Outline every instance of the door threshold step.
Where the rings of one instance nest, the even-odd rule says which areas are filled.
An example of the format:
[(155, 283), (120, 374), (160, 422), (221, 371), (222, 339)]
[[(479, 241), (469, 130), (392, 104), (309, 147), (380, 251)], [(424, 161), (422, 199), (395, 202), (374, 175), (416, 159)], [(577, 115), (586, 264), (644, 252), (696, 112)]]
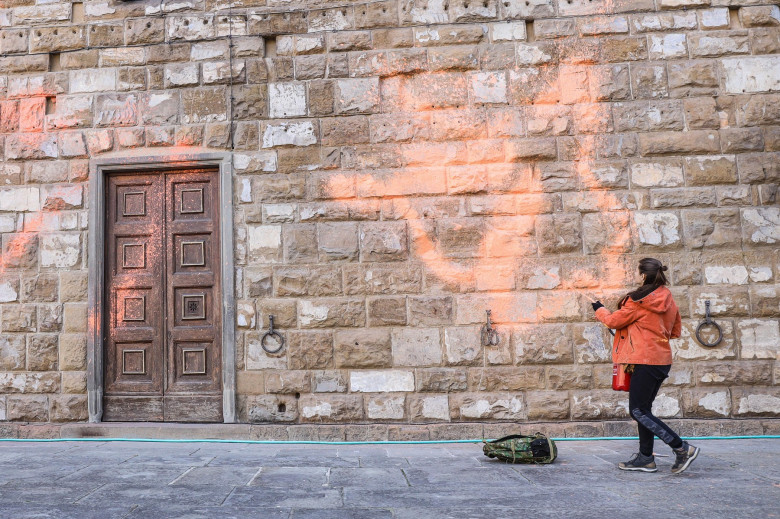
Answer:
[(211, 439), (232, 440), (250, 440), (250, 424), (191, 423), (122, 422), (104, 422), (91, 424), (62, 424), (60, 432), (60, 438), (107, 438), (126, 439), (207, 440)]

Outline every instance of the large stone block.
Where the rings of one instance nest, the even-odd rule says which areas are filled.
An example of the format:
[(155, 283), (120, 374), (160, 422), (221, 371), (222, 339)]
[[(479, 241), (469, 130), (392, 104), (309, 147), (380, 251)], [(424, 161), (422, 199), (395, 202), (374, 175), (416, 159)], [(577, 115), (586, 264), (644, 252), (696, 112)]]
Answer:
[(721, 209), (719, 210), (691, 210), (683, 212), (683, 224), (686, 243), (691, 249), (725, 247), (731, 247), (740, 243), (741, 239), (741, 229), (738, 209)]
[(611, 360), (611, 343), (607, 339), (605, 330), (603, 326), (597, 323), (590, 324), (574, 325), (572, 328), (574, 353), (578, 364), (606, 362)]
[(413, 326), (437, 325), (450, 324), (453, 322), (454, 314), (454, 302), (452, 297), (448, 296), (436, 296), (434, 297), (411, 297), (408, 299), (409, 315), (409, 324)]
[(775, 91), (780, 91), (780, 56), (762, 56), (760, 57), (734, 58), (722, 60), (723, 69), (725, 76), (725, 90), (729, 93), (736, 94)]
[[(56, 233), (42, 233), (40, 237), (40, 261), (41, 267), (48, 268), (67, 268), (78, 267), (81, 262), (81, 235), (77, 233), (76, 234)], [(80, 193), (78, 196), (80, 200)]]
[(22, 160), (57, 158), (58, 156), (57, 135), (52, 133), (26, 133), (22, 134), (13, 134), (6, 137), (5, 142), (5, 157), (9, 160), (24, 159)]
[(281, 118), (305, 116), (307, 112), (305, 87), (304, 83), (297, 82), (295, 83), (270, 83), (268, 87), (270, 108), (270, 116), (273, 118)]
[(672, 132), (662, 132), (639, 134), (639, 141), (640, 153), (644, 156), (652, 155), (714, 153), (720, 152), (720, 140), (717, 132), (704, 130), (696, 130), (682, 133)]
[(525, 399), (527, 407), (528, 420), (554, 421), (568, 419), (570, 411), (570, 404), (568, 394), (563, 392), (555, 391), (547, 391), (541, 392), (531, 391), (525, 393)]
[(0, 190), (0, 211), (36, 212), (40, 210), (40, 190), (36, 187), (13, 187)]
[(512, 340), (515, 364), (548, 364), (569, 363), (573, 361), (573, 349), (570, 326), (565, 325), (538, 325), (534, 326), (514, 327), (512, 333)]
[(70, 72), (69, 77), (70, 93), (86, 93), (116, 90), (116, 70), (111, 68), (99, 69), (75, 70)]
[(581, 250), (582, 245), (581, 222), (581, 218), (579, 214), (560, 214), (558, 215), (542, 215), (536, 218), (536, 234), (539, 250), (544, 253), (559, 253), (570, 252)]
[(284, 261), (289, 264), (300, 263), (311, 263), (316, 262), (318, 257), (316, 228), (315, 224), (285, 224), (283, 227), (283, 233), (282, 238), (284, 249)]
[(87, 363), (87, 348), (86, 337), (81, 334), (61, 334), (59, 340), (59, 360), (58, 365), (60, 370), (75, 371), (82, 371), (86, 369)]
[(450, 421), (449, 402), (449, 397), (446, 395), (413, 395), (408, 397), (409, 403), (409, 420), (426, 422), (435, 421)]
[(38, 325), (38, 315), (36, 306), (29, 304), (20, 304), (16, 305), (4, 305), (0, 322), (3, 332), (33, 332), (37, 331)]
[(294, 422), (298, 417), (299, 412), (298, 407), (298, 400), (291, 396), (287, 395), (262, 395), (260, 396), (250, 396), (245, 398), (242, 414), (245, 414), (245, 419), (251, 423), (278, 422)]
[(624, 418), (628, 416), (628, 395), (624, 393), (615, 392), (611, 390), (590, 390), (586, 391), (573, 391), (571, 394), (571, 419), (578, 420), (609, 419)]
[(60, 372), (38, 372), (36, 373), (0, 373), (0, 390), (7, 394), (16, 393), (21, 393), (25, 394), (36, 393), (42, 394), (59, 392), (60, 388)]
[(316, 371), (312, 373), (312, 391), (315, 393), (346, 393), (348, 386), (347, 371), (341, 371), (327, 370), (325, 371)]
[(718, 418), (731, 416), (731, 396), (728, 389), (703, 389), (693, 388), (683, 392), (683, 408), (686, 416), (692, 416), (704, 418)]
[(621, 212), (619, 213), (604, 213), (588, 214), (583, 216), (584, 249), (587, 254), (606, 252), (629, 252), (632, 247), (632, 241), (630, 223), (630, 217), (628, 213)]
[(632, 187), (675, 187), (683, 185), (685, 181), (681, 162), (678, 160), (672, 160), (660, 162), (638, 162), (632, 163), (630, 167)]
[(692, 55), (696, 57), (715, 57), (738, 54), (745, 54), (749, 53), (749, 42), (748, 35), (744, 33), (713, 32), (709, 33), (693, 34), (689, 39), (689, 44)]
[(775, 388), (766, 388), (754, 387), (750, 388), (739, 389), (735, 388), (731, 389), (732, 403), (732, 412), (735, 417), (760, 416), (776, 416), (780, 414), (780, 399)]
[(769, 359), (776, 358), (780, 350), (780, 324), (775, 320), (755, 319), (739, 320), (737, 326), (741, 347), (741, 358), (746, 359)]
[(227, 118), (227, 102), (228, 98), (224, 87), (208, 87), (210, 88), (189, 89), (183, 90), (181, 94), (181, 107), (182, 115), (181, 120), (184, 124), (207, 123), (219, 121), (225, 121)]
[(780, 208), (776, 207), (767, 207), (765, 208), (751, 208), (742, 210), (742, 223), (743, 237), (745, 242), (755, 244), (774, 244), (780, 241)]
[(635, 212), (633, 216), (635, 225), (637, 229), (639, 243), (643, 245), (655, 248), (676, 248), (680, 246), (681, 241), (678, 218), (676, 214), (664, 212), (646, 213)]
[(300, 413), (301, 421), (306, 422), (344, 422), (348, 423), (361, 421), (364, 417), (363, 408), (363, 398), (359, 395), (331, 395), (318, 394), (314, 395), (303, 395), (298, 403)]
[(360, 238), (361, 261), (392, 261), (405, 259), (408, 255), (408, 239), (406, 223), (402, 222), (384, 222), (382, 223), (365, 223), (361, 225), (359, 234)]
[(333, 333), (326, 331), (290, 331), (287, 335), (288, 342), (287, 347), (287, 354), (290, 369), (299, 370), (327, 369), (333, 365), (334, 357)]
[(350, 374), (350, 391), (355, 392), (383, 393), (392, 392), (413, 392), (415, 388), (414, 374), (412, 371), (392, 370), (384, 371), (352, 371)]
[(697, 363), (695, 370), (697, 385), (753, 386), (769, 385), (772, 381), (773, 373), (773, 367), (771, 362), (751, 361), (730, 361), (726, 363), (715, 362)]
[(422, 272), (419, 266), (413, 266), (401, 269), (383, 265), (346, 265), (344, 269), (344, 292), (349, 295), (370, 294), (375, 295), (384, 294), (419, 293), (422, 289)]
[(377, 396), (367, 396), (365, 400), (366, 415), (368, 419), (377, 420), (401, 420), (406, 418), (405, 403), (405, 395), (379, 395)]
[[(675, 358), (679, 360), (709, 360), (732, 359), (737, 357), (737, 349), (735, 339), (734, 328), (731, 321), (725, 320), (716, 322), (721, 326), (723, 334), (723, 340), (717, 348), (708, 348), (701, 345), (695, 335), (696, 330), (700, 321), (690, 321), (686, 319), (682, 322), (681, 337), (670, 341), (670, 345)], [(701, 330), (701, 335), (704, 340), (714, 342), (718, 337), (717, 331), (710, 327), (706, 327)]]
[(50, 398), (50, 404), (49, 421), (56, 422), (75, 422), (84, 421), (88, 419), (87, 395), (52, 395)]
[(310, 392), (310, 382), (309, 371), (269, 371), (265, 373), (265, 389), (267, 393), (276, 394), (291, 394), (306, 393)]
[(27, 369), (33, 371), (48, 371), (57, 370), (58, 356), (58, 339), (56, 335), (44, 334), (28, 335), (27, 358)]
[(368, 312), (368, 326), (399, 325), (403, 325), (407, 324), (407, 318), (406, 299), (403, 297), (384, 297), (380, 298), (372, 298), (367, 300)]
[(25, 336), (21, 334), (4, 333), (0, 340), (0, 370), (5, 371), (20, 371), (25, 369), (26, 361), (26, 355)]
[(269, 354), (262, 349), (261, 341), (263, 333), (252, 332), (245, 335), (246, 369), (251, 370), (276, 369), (287, 369), (288, 363), (286, 358), (283, 353), (279, 354)]
[(444, 343), (446, 363), (450, 365), (481, 365), (483, 361), (483, 348), (480, 341), (479, 330), (475, 327), (459, 327), (455, 328), (446, 328), (444, 332)]
[(423, 367), (440, 365), (442, 360), (442, 349), (439, 329), (434, 328), (402, 328), (394, 329), (391, 335), (393, 366), (406, 366)]
[(416, 391), (426, 393), (431, 392), (446, 393), (458, 391), (465, 391), (468, 387), (467, 374), (463, 369), (457, 368), (430, 368), (416, 370)]
[(299, 321), (303, 328), (344, 327), (359, 327), (365, 325), (365, 311), (364, 302), (360, 299), (318, 299), (316, 300), (301, 300), (298, 305)]
[(694, 315), (703, 317), (705, 314), (705, 304), (708, 299), (710, 302), (710, 313), (714, 316), (744, 316), (748, 315), (750, 310), (748, 287), (732, 286), (710, 286), (708, 287), (696, 287), (691, 290), (691, 301)]
[(48, 410), (48, 397), (43, 395), (8, 395), (6, 402), (6, 418), (11, 421), (34, 422), (47, 422), (49, 417)]
[(524, 420), (528, 418), (528, 411), (522, 393), (483, 393), (479, 394), (463, 393), (450, 394), (451, 417), (455, 420), (463, 421), (506, 420)]
[(334, 361), (336, 367), (345, 368), (372, 368), (389, 367), (393, 365), (393, 354), (390, 331), (385, 329), (363, 329), (359, 330), (347, 330), (335, 332)]

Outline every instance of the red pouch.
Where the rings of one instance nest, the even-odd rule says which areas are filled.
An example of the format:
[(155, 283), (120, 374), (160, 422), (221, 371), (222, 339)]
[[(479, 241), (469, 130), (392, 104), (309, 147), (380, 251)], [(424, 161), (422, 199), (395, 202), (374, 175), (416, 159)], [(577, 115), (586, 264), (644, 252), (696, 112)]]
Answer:
[(613, 390), (618, 391), (629, 391), (630, 386), (631, 374), (625, 370), (626, 366), (624, 365), (615, 363), (613, 366), (613, 373), (612, 386)]

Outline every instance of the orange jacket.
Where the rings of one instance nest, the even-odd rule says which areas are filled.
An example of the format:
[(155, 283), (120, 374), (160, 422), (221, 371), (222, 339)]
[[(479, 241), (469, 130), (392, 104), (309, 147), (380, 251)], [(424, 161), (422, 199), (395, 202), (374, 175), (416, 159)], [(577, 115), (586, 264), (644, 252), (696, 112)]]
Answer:
[(596, 312), (596, 318), (610, 328), (615, 329), (612, 357), (614, 363), (632, 364), (667, 365), (672, 364), (672, 353), (668, 339), (680, 337), (681, 327), (680, 313), (671, 293), (665, 286), (660, 286), (644, 297), (636, 301), (627, 296), (622, 302), (618, 310), (612, 313), (602, 306)]

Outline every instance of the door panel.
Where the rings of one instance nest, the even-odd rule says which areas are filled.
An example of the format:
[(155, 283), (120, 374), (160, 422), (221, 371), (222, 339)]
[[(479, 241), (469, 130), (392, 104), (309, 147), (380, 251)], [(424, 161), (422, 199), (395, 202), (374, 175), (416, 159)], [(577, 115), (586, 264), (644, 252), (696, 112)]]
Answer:
[(159, 217), (163, 210), (164, 183), (159, 175), (109, 177), (107, 183), (107, 201), (108, 217), (106, 225), (106, 278), (107, 328), (105, 364), (105, 420), (117, 419), (116, 414), (121, 410), (128, 420), (162, 420), (164, 340), (160, 332), (165, 326), (161, 305), (164, 295), (160, 281), (162, 274), (162, 221)]
[(218, 222), (218, 185), (216, 171), (190, 170), (178, 172), (143, 175), (110, 175), (107, 180), (106, 271), (106, 311), (104, 420), (138, 421), (221, 421), (221, 300)]
[(166, 197), (168, 210), (166, 236), (166, 246), (173, 252), (167, 256), (168, 315), (169, 339), (165, 412), (179, 417), (187, 408), (187, 415), (197, 415), (198, 420), (207, 421), (221, 412), (221, 314), (219, 277), (218, 224), (217, 208), (214, 202), (217, 192), (217, 176), (195, 172), (166, 175)]

